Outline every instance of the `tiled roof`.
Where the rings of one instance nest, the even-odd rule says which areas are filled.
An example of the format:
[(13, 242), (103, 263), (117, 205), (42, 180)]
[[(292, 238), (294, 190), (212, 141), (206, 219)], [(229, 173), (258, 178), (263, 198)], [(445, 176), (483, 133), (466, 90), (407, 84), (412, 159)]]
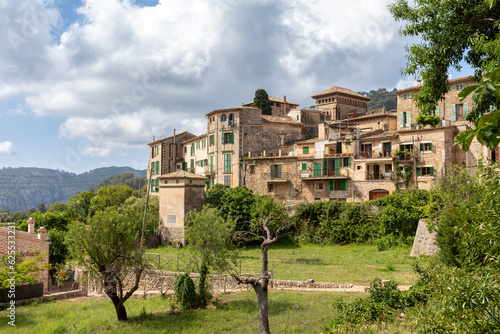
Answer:
[(304, 140), (299, 141), (295, 141), (294, 144), (300, 144), (298, 145), (305, 144), (310, 144), (322, 141), (324, 141), (327, 139), (321, 139), (318, 137), (314, 137), (316, 138), (312, 138)]
[(192, 173), (187, 172), (182, 170), (160, 176), (157, 178), (162, 179), (180, 178), (197, 179), (204, 179), (207, 177), (197, 175)]
[(384, 132), (372, 134), (367, 134), (367, 135), (362, 137), (361, 139), (364, 141), (365, 140), (378, 139), (383, 138), (387, 138), (398, 137), (399, 135), (398, 131), (384, 131)]
[(318, 94), (312, 96), (313, 100), (324, 95), (333, 94), (335, 93), (347, 95), (358, 98), (368, 101), (372, 99), (371, 98), (355, 92), (349, 89), (335, 86), (332, 87)]
[(237, 111), (243, 109), (250, 109), (259, 110), (261, 109), (251, 107), (249, 106), (241, 106), (239, 107), (232, 108), (220, 109), (214, 110), (206, 114), (205, 116), (210, 116), (214, 114), (222, 112), (226, 112)]
[[(174, 137), (172, 136), (168, 137), (167, 137), (156, 140), (147, 144), (151, 146), (162, 142), (163, 141)], [(186, 134), (193, 136), (195, 136), (195, 135), (187, 131), (185, 131), (180, 133), (179, 133), (175, 135), (177, 137)]]
[[(269, 100), (273, 102), (278, 102), (283, 103), (285, 102), (284, 99), (277, 98), (272, 96), (269, 96)], [(299, 104), (291, 102), (287, 100), (286, 103), (290, 105), (293, 105), (298, 106)], [(254, 101), (243, 104), (245, 106), (250, 106), (254, 103), (252, 102)]]
[(292, 118), (288, 117), (275, 116), (269, 115), (262, 115), (262, 119), (263, 119), (268, 122), (275, 123), (291, 124), (298, 125), (303, 124), (297, 121)]
[(184, 144), (197, 141), (198, 140), (202, 139), (207, 137), (207, 133), (205, 133), (201, 135), (184, 141), (183, 144)]

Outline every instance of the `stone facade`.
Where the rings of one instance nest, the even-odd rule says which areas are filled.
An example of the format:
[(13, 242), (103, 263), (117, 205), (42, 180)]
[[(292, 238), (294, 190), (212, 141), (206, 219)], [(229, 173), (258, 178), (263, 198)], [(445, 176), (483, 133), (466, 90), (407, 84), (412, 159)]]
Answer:
[[(33, 219), (29, 224), (29, 232), (18, 231), (14, 229), (15, 224), (8, 228), (0, 227), (0, 256), (8, 254), (10, 255), (9, 251), (14, 251), (19, 254), (22, 259), (26, 259), (44, 252), (43, 259), (45, 263), (49, 263), (49, 250), (51, 242), (46, 237), (46, 231), (43, 227), (38, 230), (36, 235), (34, 229), (35, 223)], [(48, 269), (46, 269), (35, 277), (43, 284), (43, 290), (46, 294), (51, 288), (51, 281)]]
[(410, 256), (414, 257), (418, 257), (420, 255), (432, 256), (436, 254), (439, 250), (438, 246), (435, 244), (436, 232), (437, 231), (429, 232), (428, 227), (428, 223), (423, 220), (419, 220), (419, 221), (415, 237)]
[(312, 96), (312, 98), (316, 100), (316, 108), (325, 109), (326, 111), (326, 120), (338, 120), (347, 119), (351, 115), (362, 115), (366, 114), (367, 108), (367, 103), (372, 99), (348, 89), (334, 86), (320, 93)]
[(185, 141), (196, 137), (196, 136), (186, 131), (176, 135), (158, 140), (155, 140), (147, 145), (149, 145), (150, 156), (148, 166), (147, 175), (148, 181), (151, 173), (151, 183), (149, 188), (151, 194), (158, 195), (159, 189), (159, 181), (158, 176), (174, 172), (177, 170), (177, 165), (184, 163), (184, 157), (182, 143)]
[(207, 135), (203, 133), (203, 135), (184, 141), (182, 145), (183, 154), (183, 158), (184, 162), (177, 164), (177, 170), (183, 170), (197, 175), (204, 176), (206, 172), (208, 164), (207, 149)]
[(184, 233), (185, 221), (188, 217), (189, 212), (202, 209), (204, 201), (205, 177), (199, 176), (183, 171), (176, 172), (159, 177), (160, 182), (159, 189), (159, 205), (160, 223), (159, 228), (162, 238), (162, 242), (179, 242), (184, 243)]

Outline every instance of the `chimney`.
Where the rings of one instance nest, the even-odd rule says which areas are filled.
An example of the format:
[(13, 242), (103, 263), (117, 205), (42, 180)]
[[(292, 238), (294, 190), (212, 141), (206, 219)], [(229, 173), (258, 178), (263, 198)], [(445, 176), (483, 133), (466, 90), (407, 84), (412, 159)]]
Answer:
[(28, 233), (33, 234), (35, 233), (35, 229), (34, 231), (36, 221), (32, 218), (30, 217), (27, 222), (28, 224)]
[(286, 96), (285, 94), (283, 98), (284, 102), (284, 105), (283, 116), (287, 116), (288, 112), (287, 111), (287, 103)]
[(37, 230), (38, 235), (38, 239), (44, 241), (48, 238), (46, 238), (46, 233), (47, 231), (43, 226), (41, 227)]

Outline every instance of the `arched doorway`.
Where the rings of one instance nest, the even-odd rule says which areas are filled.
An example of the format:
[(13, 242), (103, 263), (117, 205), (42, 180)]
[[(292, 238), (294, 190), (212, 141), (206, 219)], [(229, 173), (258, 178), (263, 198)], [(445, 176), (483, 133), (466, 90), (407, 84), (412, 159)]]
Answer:
[(381, 189), (374, 189), (376, 190), (371, 190), (369, 193), (369, 200), (371, 200), (379, 198), (383, 198), (389, 195), (389, 191)]

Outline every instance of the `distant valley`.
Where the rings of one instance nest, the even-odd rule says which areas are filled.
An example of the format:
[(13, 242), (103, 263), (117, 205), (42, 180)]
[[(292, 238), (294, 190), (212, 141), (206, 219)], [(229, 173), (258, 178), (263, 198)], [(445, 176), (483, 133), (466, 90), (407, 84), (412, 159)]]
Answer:
[(0, 211), (6, 209), (12, 212), (17, 211), (23, 211), (29, 208), (35, 208), (42, 203), (49, 205), (58, 201), (67, 202), (70, 197), (78, 193), (89, 189), (101, 183), (105, 179), (117, 174), (126, 173), (131, 173), (135, 176), (146, 176), (146, 170), (137, 170), (130, 167), (108, 167), (98, 168), (84, 173), (78, 174), (57, 170), (41, 168), (24, 167), (12, 168), (0, 168)]

